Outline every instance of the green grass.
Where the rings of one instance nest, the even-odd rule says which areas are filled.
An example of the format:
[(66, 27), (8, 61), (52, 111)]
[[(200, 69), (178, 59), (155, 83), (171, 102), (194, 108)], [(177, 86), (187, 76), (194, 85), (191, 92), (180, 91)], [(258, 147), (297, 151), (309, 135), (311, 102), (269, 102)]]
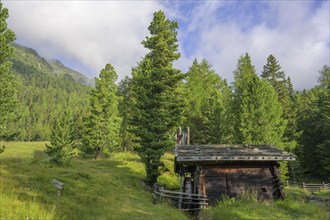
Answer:
[(315, 192), (314, 194), (319, 197), (326, 198), (330, 198), (330, 189), (322, 189), (320, 190)]
[[(142, 180), (145, 174), (144, 167), (137, 155), (133, 153), (115, 153), (109, 159), (91, 160), (76, 158), (64, 166), (55, 166), (46, 162), (46, 156), (43, 152), (45, 142), (14, 142), (6, 144), (5, 152), (0, 155), (0, 188), (1, 192), (0, 201), (0, 219), (88, 219), (188, 219), (188, 216), (164, 202), (163, 203), (155, 202), (151, 194), (144, 185)], [(234, 199), (226, 198), (216, 206), (204, 209), (198, 219), (329, 219), (330, 208), (314, 202), (306, 202), (301, 195), (310, 195), (308, 191), (296, 188), (289, 188), (285, 191), (286, 199), (273, 202), (258, 202), (246, 196), (241, 202)], [(169, 170), (159, 178), (159, 183), (171, 187), (179, 187), (178, 178), (173, 172), (173, 155), (167, 154), (162, 158)], [(64, 182), (64, 189), (59, 197), (57, 194), (57, 189), (51, 184), (52, 178)], [(319, 191), (320, 195), (328, 196), (330, 191)]]
[[(0, 219), (187, 219), (186, 215), (165, 203), (155, 203), (151, 193), (146, 190), (142, 180), (145, 174), (144, 167), (138, 156), (132, 153), (116, 153), (110, 159), (94, 160), (73, 159), (71, 163), (64, 166), (54, 166), (46, 162), (46, 156), (43, 152), (45, 142), (26, 143), (22, 142), (8, 143), (5, 152), (0, 155), (0, 168), (1, 176)], [(172, 173), (167, 173), (160, 177), (160, 182), (168, 183), (173, 186), (178, 185), (177, 177)], [(52, 178), (64, 182), (64, 189), (59, 197), (57, 194), (57, 190), (51, 183)], [(164, 158), (165, 164), (173, 164), (173, 156), (167, 154)]]
[(285, 191), (286, 198), (283, 200), (258, 202), (253, 199), (247, 199), (238, 201), (233, 198), (224, 198), (217, 206), (206, 209), (201, 212), (200, 219), (270, 219), (298, 219), (307, 220), (314, 219), (316, 220), (329, 219), (330, 209), (325, 204), (321, 204), (310, 202), (306, 202), (302, 195), (309, 195), (310, 193), (305, 190), (297, 188), (287, 188)]

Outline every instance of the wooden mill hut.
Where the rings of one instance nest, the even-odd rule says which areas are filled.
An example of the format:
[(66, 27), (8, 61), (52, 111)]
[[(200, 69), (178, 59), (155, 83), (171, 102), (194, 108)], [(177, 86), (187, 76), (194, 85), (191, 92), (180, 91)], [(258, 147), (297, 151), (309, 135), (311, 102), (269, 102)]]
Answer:
[(257, 194), (258, 199), (274, 199), (282, 197), (282, 191), (278, 174), (279, 161), (288, 161), (295, 160), (295, 156), (270, 145), (177, 145), (175, 152), (175, 172), (179, 174), (181, 178), (181, 192), (200, 195), (207, 196), (210, 205), (215, 204), (224, 195), (238, 198), (250, 191)]

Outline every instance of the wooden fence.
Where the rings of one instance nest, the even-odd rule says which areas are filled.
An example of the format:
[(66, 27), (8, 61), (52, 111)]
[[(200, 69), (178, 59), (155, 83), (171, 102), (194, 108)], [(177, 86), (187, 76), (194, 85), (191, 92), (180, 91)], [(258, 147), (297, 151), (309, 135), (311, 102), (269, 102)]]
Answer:
[[(196, 194), (185, 193), (176, 191), (173, 189), (167, 189), (163, 186), (159, 186), (155, 184), (153, 194), (156, 199), (169, 201), (177, 207), (182, 210), (188, 211), (192, 213), (193, 212), (197, 212), (206, 207), (208, 207), (208, 201), (207, 197), (202, 195)], [(315, 184), (303, 183), (305, 182), (300, 183), (296, 182), (286, 181), (286, 185), (289, 186), (297, 187), (306, 189), (312, 192), (323, 189), (330, 189), (330, 183)], [(306, 196), (305, 195), (306, 199), (316, 201), (330, 203), (330, 198), (324, 198), (318, 197), (314, 195), (309, 195), (311, 196)]]
[(164, 186), (162, 186), (154, 185), (154, 193), (153, 191), (154, 196), (161, 200), (169, 200), (182, 210), (191, 211), (197, 211), (202, 209), (208, 206), (208, 200), (206, 196), (195, 194), (186, 193), (169, 190), (166, 190)]
[(326, 183), (318, 184), (309, 184), (304, 182), (300, 183), (296, 182), (286, 181), (286, 185), (289, 186), (297, 187), (301, 188), (306, 189), (312, 192), (317, 191), (323, 189), (330, 189), (330, 183), (324, 184)]

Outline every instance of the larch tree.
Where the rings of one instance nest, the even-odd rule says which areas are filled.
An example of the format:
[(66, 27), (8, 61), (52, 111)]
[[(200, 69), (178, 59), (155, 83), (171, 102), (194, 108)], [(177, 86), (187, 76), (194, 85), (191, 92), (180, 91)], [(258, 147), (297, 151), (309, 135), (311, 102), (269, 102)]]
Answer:
[(179, 58), (177, 39), (177, 31), (178, 26), (177, 22), (168, 20), (163, 11), (158, 11), (153, 14), (153, 19), (148, 29), (150, 33), (142, 43), (149, 51), (144, 58), (132, 71), (133, 78), (132, 81), (132, 94), (134, 102), (134, 114), (131, 122), (134, 127), (133, 131), (137, 138), (140, 146), (136, 149), (145, 165), (146, 171), (146, 183), (151, 186), (157, 182), (158, 177), (164, 169), (164, 164), (161, 159), (167, 149), (172, 149), (175, 144), (174, 135), (177, 128), (181, 121), (183, 112), (182, 89), (182, 85), (183, 74), (178, 70), (173, 68), (173, 62)]
[(235, 77), (233, 99), (234, 112), (236, 120), (235, 125), (236, 135), (236, 142), (244, 144), (275, 144), (277, 145), (281, 143), (286, 121), (281, 118), (282, 114), (282, 107), (278, 101), (275, 91), (268, 82), (262, 81), (257, 75), (248, 53), (243, 57), (241, 57), (238, 63), (237, 68), (234, 73)]
[[(8, 124), (13, 120), (17, 119), (17, 109), (18, 105), (16, 91), (15, 87), (16, 85), (15, 81), (15, 77), (12, 72), (10, 59), (13, 55), (14, 48), (10, 45), (15, 39), (15, 35), (13, 31), (9, 29), (7, 25), (6, 20), (9, 16), (8, 9), (3, 7), (2, 3), (0, 1), (0, 141), (11, 139), (14, 133), (8, 129)], [(0, 146), (1, 148), (0, 152), (2, 152), (5, 146)]]
[(211, 65), (207, 60), (203, 59), (200, 63), (195, 59), (192, 65), (186, 74), (185, 95), (187, 102), (187, 109), (185, 112), (185, 124), (190, 127), (191, 133), (191, 143), (206, 144), (226, 143), (231, 142), (228, 140), (229, 132), (227, 118), (227, 113), (226, 102), (230, 96), (229, 89), (225, 81), (213, 70)]
[[(238, 62), (237, 68), (234, 73), (235, 77), (235, 81), (233, 85), (233, 102), (234, 124), (235, 142), (239, 144), (271, 144), (283, 148), (282, 141), (282, 137), (284, 133), (286, 122), (282, 117), (282, 109), (281, 105), (278, 101), (277, 96), (273, 87), (268, 82), (261, 80), (255, 71), (255, 69), (248, 54), (244, 55), (246, 56), (240, 58)], [(284, 179), (287, 172), (286, 164), (281, 164), (282, 175), (282, 179)]]
[(230, 119), (230, 108), (228, 107), (230, 104), (230, 98), (231, 96), (229, 88), (226, 84), (224, 81), (224, 88), (215, 90), (211, 93), (209, 97), (207, 97), (203, 103), (201, 110), (203, 116), (205, 120), (205, 133), (206, 143), (211, 144), (222, 144), (226, 143), (227, 144), (232, 143), (232, 138), (233, 136), (231, 131), (232, 127)]
[(114, 68), (109, 64), (107, 64), (104, 69), (100, 71), (99, 78), (95, 78), (95, 87), (90, 94), (90, 111), (86, 117), (83, 130), (81, 151), (83, 152), (84, 156), (95, 158), (100, 158), (109, 156), (110, 152), (118, 149), (120, 145), (120, 139), (119, 134), (121, 122), (121, 118), (119, 116), (118, 108), (117, 85), (114, 83), (117, 79), (117, 75)]

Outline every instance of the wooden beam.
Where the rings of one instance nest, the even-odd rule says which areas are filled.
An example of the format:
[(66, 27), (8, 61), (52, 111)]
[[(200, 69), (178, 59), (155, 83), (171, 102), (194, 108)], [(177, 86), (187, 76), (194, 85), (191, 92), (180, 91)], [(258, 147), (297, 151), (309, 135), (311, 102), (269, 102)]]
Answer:
[(182, 157), (178, 156), (177, 159), (178, 162), (189, 162), (208, 161), (216, 161), (214, 162), (221, 161), (292, 161), (296, 159), (292, 156), (235, 156), (237, 157), (229, 156), (190, 156)]
[(191, 128), (187, 127), (187, 145), (190, 145), (190, 129)]

